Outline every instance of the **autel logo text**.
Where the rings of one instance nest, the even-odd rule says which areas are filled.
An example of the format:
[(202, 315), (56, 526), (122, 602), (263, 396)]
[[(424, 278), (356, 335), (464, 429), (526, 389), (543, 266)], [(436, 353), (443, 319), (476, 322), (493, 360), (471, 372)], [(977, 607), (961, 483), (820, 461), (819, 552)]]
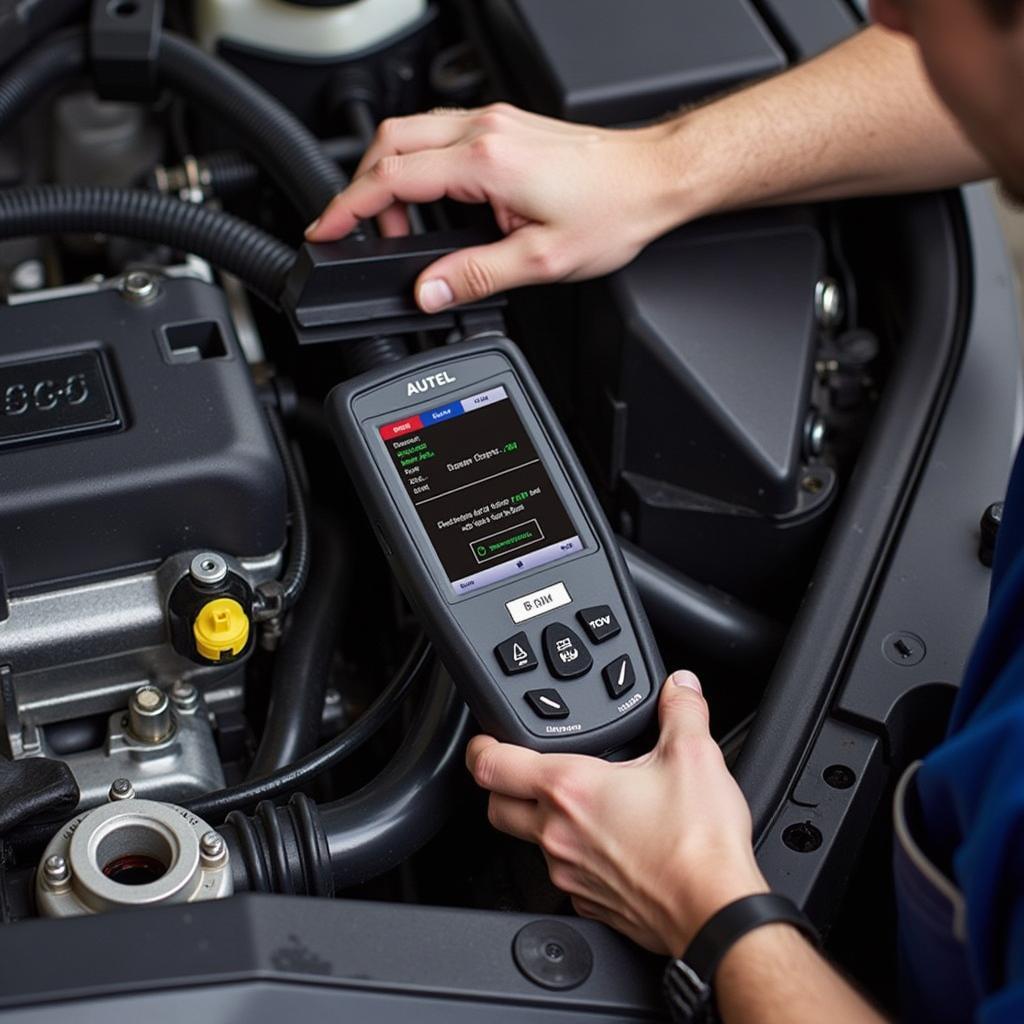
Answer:
[(432, 389), (445, 385), (456, 383), (456, 378), (446, 371), (441, 371), (443, 372), (414, 381), (409, 381), (407, 385), (407, 393), (409, 397), (424, 393)]

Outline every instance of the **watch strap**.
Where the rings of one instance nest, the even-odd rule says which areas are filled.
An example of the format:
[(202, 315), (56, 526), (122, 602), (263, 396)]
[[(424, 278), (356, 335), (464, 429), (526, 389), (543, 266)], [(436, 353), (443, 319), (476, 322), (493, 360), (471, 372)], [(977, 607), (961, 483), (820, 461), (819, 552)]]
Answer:
[(810, 921), (790, 898), (776, 893), (760, 893), (743, 897), (723, 907), (707, 921), (692, 940), (681, 959), (697, 977), (710, 986), (717, 967), (730, 948), (747, 933), (764, 925), (784, 923), (794, 926), (815, 946), (820, 946), (820, 937)]
[(681, 958), (669, 960), (663, 979), (664, 992), (671, 1019), (675, 1024), (705, 1024), (718, 1020), (712, 982), (716, 969), (730, 948), (743, 936), (762, 925), (784, 923), (792, 924), (816, 946), (820, 946), (820, 938), (815, 928), (790, 898), (776, 894), (764, 893), (741, 898), (721, 909), (707, 921), (691, 942)]

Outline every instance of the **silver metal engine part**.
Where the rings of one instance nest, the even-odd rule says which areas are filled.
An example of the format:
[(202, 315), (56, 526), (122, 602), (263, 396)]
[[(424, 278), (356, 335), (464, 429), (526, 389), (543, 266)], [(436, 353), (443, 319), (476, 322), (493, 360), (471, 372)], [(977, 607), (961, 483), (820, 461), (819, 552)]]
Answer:
[(36, 904), (41, 916), (68, 917), (130, 907), (192, 902), (226, 897), (234, 892), (227, 847), (222, 837), (197, 816), (176, 805), (141, 799), (119, 799), (78, 816), (68, 822), (46, 847), (35, 877)]
[[(198, 664), (174, 648), (167, 606), (175, 587), (186, 577), (210, 587), (231, 572), (254, 588), (281, 575), (284, 551), (254, 552), (251, 557), (234, 557), (204, 548), (182, 550), (157, 566), (124, 569), (122, 575), (97, 576), (88, 582), (40, 585), (0, 596), (0, 754), (13, 758), (53, 757), (69, 764), (81, 789), (80, 811), (103, 802), (114, 779), (126, 778), (140, 797), (176, 802), (225, 786), (224, 774), (214, 737), (218, 715), (243, 709), (245, 664)], [(210, 266), (192, 259), (180, 266), (130, 269), (120, 276), (10, 296), (9, 306), (28, 306), (116, 292), (132, 307), (148, 306), (161, 291), (179, 279), (212, 282)], [(88, 544), (88, 538), (74, 538), (69, 530), (68, 544)]]
[[(172, 688), (170, 697), (148, 684), (138, 689), (126, 711), (117, 711), (109, 716), (103, 747), (66, 755), (55, 753), (46, 745), (43, 731), (30, 725), (24, 730), (33, 741), (31, 750), (22, 755), (60, 757), (73, 772), (81, 793), (79, 807), (86, 808), (102, 803), (107, 797), (113, 780), (128, 780), (138, 797), (183, 800), (225, 787), (226, 783), (207, 708), (196, 687), (189, 683), (180, 683)], [(133, 712), (139, 693), (156, 694), (161, 711), (157, 719), (166, 723), (150, 739), (138, 734), (133, 726)], [(149, 726), (154, 719), (143, 719)]]
[[(200, 667), (176, 652), (170, 643), (166, 611), (168, 596), (180, 579), (187, 575), (196, 552), (186, 552), (168, 559), (157, 570), (54, 591), (11, 598), (8, 618), (0, 623), (0, 646), (4, 663), (13, 665), (19, 723), (42, 724), (126, 707), (130, 694), (149, 681), (164, 689), (185, 678), (207, 690), (230, 671), (227, 667)], [(230, 567), (253, 586), (280, 575), (281, 552), (257, 559), (237, 560), (224, 557)], [(19, 743), (6, 707), (8, 740), (13, 756), (18, 756)]]
[[(131, 694), (146, 682), (167, 690), (182, 678), (209, 692), (232, 672), (229, 667), (195, 665), (171, 647), (166, 612), (168, 594), (186, 573), (197, 552), (185, 552), (168, 560), (156, 570), (77, 587), (11, 598), (8, 617), (0, 625), (1, 663), (17, 667), (12, 677), (17, 706), (12, 709), (6, 696), (4, 709), (6, 741), (11, 757), (21, 756), (23, 743), (19, 728), (25, 725), (42, 725), (126, 707)], [(240, 560), (226, 558), (226, 563), (254, 586), (281, 573), (282, 554), (278, 552), (263, 558)]]
[[(155, 571), (50, 592), (11, 598), (8, 618), (0, 622), (0, 751), (15, 759), (34, 756), (60, 757), (72, 768), (82, 792), (81, 808), (103, 801), (113, 778), (127, 777), (142, 797), (177, 800), (223, 787), (224, 777), (209, 714), (241, 706), (243, 691), (239, 666), (198, 666), (177, 653), (171, 645), (166, 616), (167, 596), (197, 558), (210, 561), (210, 552), (185, 552), (168, 560)], [(109, 715), (106, 736), (101, 747), (65, 755), (49, 749), (44, 731), (47, 725), (105, 713)], [(236, 560), (219, 555), (215, 557), (254, 585), (279, 575), (282, 555), (277, 553), (260, 559)], [(167, 695), (151, 710), (135, 706), (137, 691), (147, 688)]]

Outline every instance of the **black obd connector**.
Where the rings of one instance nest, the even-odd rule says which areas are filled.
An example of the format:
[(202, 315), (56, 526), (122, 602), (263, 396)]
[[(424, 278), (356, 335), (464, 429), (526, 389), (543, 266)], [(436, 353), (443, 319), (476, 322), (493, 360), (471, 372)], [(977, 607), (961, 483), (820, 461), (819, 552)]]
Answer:
[(468, 311), (490, 309), (503, 305), (504, 299), (492, 298), (460, 307), (458, 314), (450, 311), (426, 317), (414, 302), (414, 285), (419, 274), (441, 257), (459, 249), (490, 243), (499, 237), (494, 230), (463, 229), (434, 232), (429, 236), (353, 239), (302, 246), (282, 296), (282, 304), (301, 345), (341, 341), (427, 329), (434, 330), (456, 327), (457, 317)]

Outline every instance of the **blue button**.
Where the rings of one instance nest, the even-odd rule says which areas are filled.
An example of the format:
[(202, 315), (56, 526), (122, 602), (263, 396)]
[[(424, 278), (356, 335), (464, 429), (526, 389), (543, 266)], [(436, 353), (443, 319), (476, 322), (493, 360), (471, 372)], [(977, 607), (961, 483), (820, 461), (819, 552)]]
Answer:
[(425, 425), (434, 424), (463, 414), (462, 402), (455, 402), (429, 411), (421, 415), (421, 419)]

